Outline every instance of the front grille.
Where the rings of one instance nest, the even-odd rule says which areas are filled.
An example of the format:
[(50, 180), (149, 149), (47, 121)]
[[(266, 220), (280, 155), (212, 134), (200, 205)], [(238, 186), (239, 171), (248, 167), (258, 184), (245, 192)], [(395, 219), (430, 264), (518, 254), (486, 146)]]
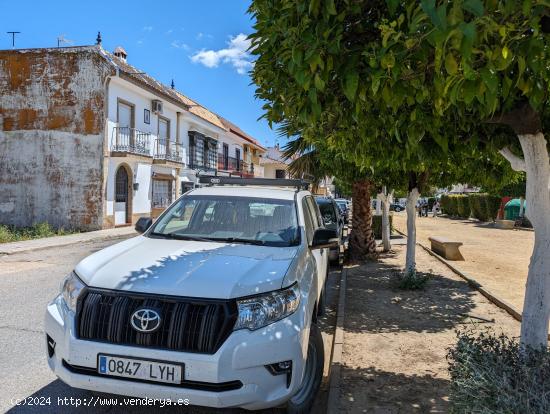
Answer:
[[(150, 295), (93, 289), (87, 289), (79, 299), (77, 307), (77, 337), (81, 339), (106, 342), (115, 344), (148, 347), (189, 352), (211, 354), (215, 353), (231, 333), (237, 317), (237, 306), (235, 301), (213, 300)], [(139, 307), (146, 307), (158, 310), (162, 319), (160, 328), (152, 333), (140, 333), (131, 326), (131, 316)]]

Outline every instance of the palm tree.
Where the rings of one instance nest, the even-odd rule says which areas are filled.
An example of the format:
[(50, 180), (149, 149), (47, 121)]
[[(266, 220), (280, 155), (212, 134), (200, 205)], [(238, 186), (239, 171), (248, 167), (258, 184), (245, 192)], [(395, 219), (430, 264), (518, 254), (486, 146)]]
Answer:
[(372, 182), (367, 174), (362, 172), (353, 164), (346, 162), (337, 154), (327, 148), (323, 148), (318, 145), (312, 145), (300, 136), (289, 141), (284, 148), (283, 155), (287, 160), (297, 156), (289, 165), (289, 172), (293, 175), (311, 180), (313, 185), (317, 185), (325, 176), (333, 176), (343, 182), (351, 184), (353, 205), (352, 229), (349, 241), (349, 259), (359, 261), (376, 256), (376, 246), (372, 224), (371, 193), (374, 187)]

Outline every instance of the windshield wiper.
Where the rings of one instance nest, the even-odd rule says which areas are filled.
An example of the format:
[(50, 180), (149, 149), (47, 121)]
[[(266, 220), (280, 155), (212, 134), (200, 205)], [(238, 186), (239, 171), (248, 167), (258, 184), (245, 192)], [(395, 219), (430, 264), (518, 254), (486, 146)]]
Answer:
[(215, 239), (206, 238), (198, 236), (186, 235), (179, 234), (175, 233), (160, 233), (152, 232), (150, 235), (168, 239), (183, 240), (202, 241), (209, 242), (214, 240)]
[(212, 238), (209, 240), (223, 242), (236, 243), (240, 243), (258, 245), (265, 245), (266, 241), (262, 240), (252, 239), (233, 237), (229, 237), (225, 238)]

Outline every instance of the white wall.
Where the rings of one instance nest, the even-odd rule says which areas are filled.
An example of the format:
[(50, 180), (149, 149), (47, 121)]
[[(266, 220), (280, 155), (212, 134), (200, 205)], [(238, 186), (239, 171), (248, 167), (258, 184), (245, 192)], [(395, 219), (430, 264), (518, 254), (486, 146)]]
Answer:
[[(282, 169), (286, 170), (286, 165), (282, 164), (272, 163), (268, 164), (262, 164), (263, 168), (264, 168), (263, 175), (264, 178), (276, 178), (276, 170)], [(287, 177), (288, 179), (288, 174)]]
[[(189, 141), (188, 131), (196, 131), (220, 141), (221, 135), (225, 131), (214, 125), (150, 92), (118, 77), (113, 77), (109, 84), (108, 98), (107, 141), (110, 149), (113, 142), (113, 128), (117, 126), (117, 112), (118, 98), (134, 105), (134, 125), (137, 130), (151, 134), (150, 155), (154, 155), (154, 144), (158, 131), (158, 115), (151, 112), (151, 100), (157, 99), (163, 102), (163, 111), (161, 116), (170, 120), (170, 139), (175, 142), (177, 134), (177, 112), (180, 112), (179, 119), (179, 141), (182, 146), (184, 164), (182, 164), (179, 174), (175, 168), (154, 164), (145, 160), (140, 161), (133, 157), (111, 157), (106, 165), (107, 170), (106, 199), (106, 216), (114, 215), (115, 175), (120, 164), (125, 163), (132, 169), (133, 182), (139, 183), (139, 189), (132, 194), (132, 214), (145, 214), (151, 212), (152, 187), (151, 180), (153, 172), (175, 176), (173, 190), (180, 187), (180, 181), (195, 181), (195, 171), (187, 169)], [(150, 123), (146, 124), (144, 120), (144, 109), (150, 109)], [(235, 143), (231, 143), (234, 147), (230, 147), (230, 156), (234, 156), (234, 149)]]
[(222, 154), (222, 144), (224, 143), (228, 144), (229, 153), (229, 157), (236, 158), (236, 149), (240, 149), (240, 159), (243, 160), (244, 149), (243, 147), (244, 139), (233, 133), (229, 131), (223, 131), (220, 135), (218, 152)]
[[(109, 148), (111, 147), (113, 139), (113, 129), (117, 124), (117, 109), (118, 99), (121, 99), (129, 103), (134, 105), (134, 127), (140, 131), (151, 134), (151, 155), (153, 155), (153, 146), (158, 133), (158, 121), (159, 117), (151, 111), (151, 103), (153, 99), (160, 99), (163, 103), (163, 108), (162, 117), (169, 119), (170, 123), (170, 129), (169, 134), (172, 141), (176, 141), (177, 112), (183, 112), (184, 110), (141, 88), (129, 82), (117, 77), (113, 77), (109, 85), (108, 112), (108, 136)], [(150, 124), (144, 123), (144, 109), (150, 110)]]
[(110, 216), (114, 214), (115, 180), (116, 172), (121, 164), (125, 164), (129, 166), (131, 170), (131, 177), (132, 183), (139, 183), (138, 191), (132, 190), (132, 214), (149, 213), (151, 210), (151, 182), (152, 165), (123, 157), (109, 158), (108, 169), (108, 174), (106, 190), (106, 215)]

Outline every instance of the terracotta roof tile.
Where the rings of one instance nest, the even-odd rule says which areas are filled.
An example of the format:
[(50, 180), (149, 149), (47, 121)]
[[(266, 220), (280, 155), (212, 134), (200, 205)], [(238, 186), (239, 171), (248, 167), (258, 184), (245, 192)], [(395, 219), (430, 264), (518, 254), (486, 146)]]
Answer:
[(263, 150), (267, 149), (261, 145), (257, 140), (245, 132), (240, 128), (236, 125), (230, 121), (218, 115), (219, 118), (224, 125), (226, 129), (227, 129), (249, 142), (253, 144), (259, 148)]
[(227, 129), (216, 114), (184, 95), (180, 92), (168, 86), (163, 84), (144, 72), (127, 63), (126, 61), (102, 49), (100, 51), (104, 54), (107, 59), (120, 70), (122, 75), (138, 83), (150, 88), (159, 93), (167, 97), (175, 103), (180, 105), (185, 109), (197, 116), (222, 129), (227, 130)]

